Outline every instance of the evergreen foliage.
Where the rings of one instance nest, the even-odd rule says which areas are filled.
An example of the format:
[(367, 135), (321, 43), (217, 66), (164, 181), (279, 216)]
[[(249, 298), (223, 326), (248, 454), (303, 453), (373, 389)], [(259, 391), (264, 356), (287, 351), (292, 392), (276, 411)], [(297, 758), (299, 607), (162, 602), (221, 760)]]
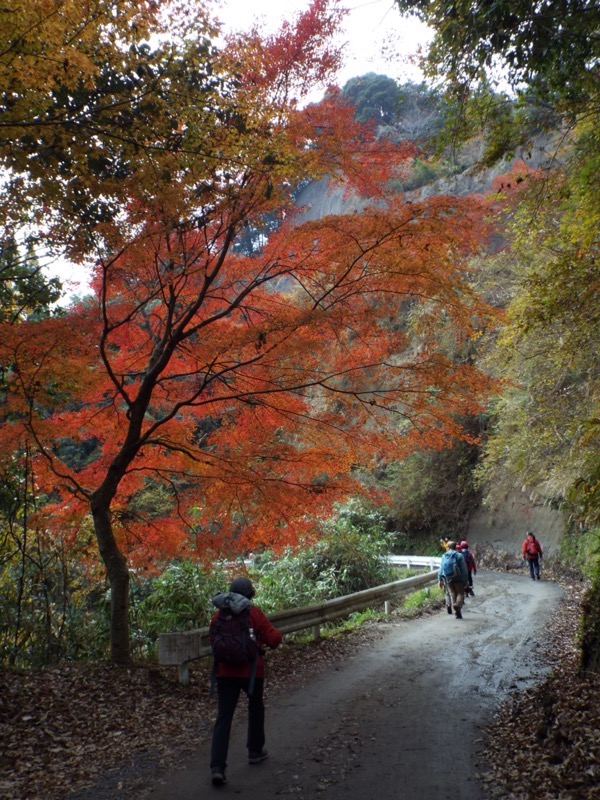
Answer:
[(361, 502), (355, 500), (339, 507), (334, 515), (323, 523), (322, 530), (314, 543), (288, 550), (274, 558), (272, 553), (266, 553), (255, 557), (251, 573), (260, 588), (261, 606), (272, 611), (308, 605), (376, 586), (393, 580), (393, 569), (383, 558), (392, 552), (395, 535), (385, 530), (384, 519), (380, 512), (366, 508)]
[(210, 601), (215, 594), (227, 588), (229, 570), (223, 565), (214, 565), (206, 566), (187, 560), (171, 562), (157, 577), (142, 577), (136, 583), (137, 587), (133, 591), (137, 594), (132, 603), (132, 610), (134, 621), (133, 637), (135, 650), (143, 657), (155, 652), (155, 644), (160, 633), (183, 631), (207, 626), (215, 610)]
[(49, 278), (45, 276), (35, 251), (33, 239), (30, 238), (22, 244), (18, 243), (9, 226), (0, 233), (0, 322), (16, 323), (27, 318), (38, 318), (49, 315), (51, 306), (60, 298), (62, 286), (58, 278)]
[(535, 4), (528, 0), (457, 0), (395, 0), (401, 12), (414, 13), (433, 28), (435, 35), (427, 60), (429, 72), (460, 85), (473, 85), (503, 68), (505, 76), (513, 86), (526, 87), (544, 101), (556, 107), (585, 109), (598, 95), (597, 68), (600, 44), (598, 33), (600, 26), (600, 9), (595, 0), (548, 0)]
[(422, 543), (429, 541), (436, 549), (440, 538), (465, 538), (470, 513), (480, 500), (480, 493), (475, 484), (474, 470), (479, 454), (479, 446), (462, 442), (444, 450), (417, 453), (401, 462), (390, 465), (381, 477), (390, 494), (391, 501), (387, 511), (390, 526), (405, 533), (408, 541), (405, 548), (412, 553), (416, 552), (415, 542)]
[(341, 96), (355, 107), (355, 118), (361, 122), (371, 121), (381, 124), (392, 124), (397, 118), (401, 95), (400, 90), (396, 82), (387, 76), (371, 73), (358, 77), (352, 78), (344, 85)]

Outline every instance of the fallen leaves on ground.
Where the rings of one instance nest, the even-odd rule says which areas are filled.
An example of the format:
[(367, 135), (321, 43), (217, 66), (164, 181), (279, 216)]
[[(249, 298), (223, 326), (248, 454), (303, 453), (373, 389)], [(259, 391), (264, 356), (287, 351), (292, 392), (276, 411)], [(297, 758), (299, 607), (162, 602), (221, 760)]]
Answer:
[(563, 583), (565, 596), (547, 631), (545, 659), (553, 667), (550, 676), (542, 683), (524, 692), (515, 694), (497, 710), (494, 723), (486, 731), (486, 768), (482, 775), (489, 800), (592, 800), (600, 797), (600, 675), (592, 674), (585, 676), (578, 673), (578, 655), (575, 642), (584, 588), (580, 582)]
[[(216, 713), (216, 701), (210, 697), (210, 663), (206, 659), (195, 663), (190, 671), (190, 686), (179, 685), (177, 668), (142, 664), (125, 668), (102, 664), (67, 664), (39, 670), (0, 670), (0, 800), (64, 800), (68, 797), (96, 800), (118, 797), (141, 800), (154, 784), (189, 757), (210, 734)], [(347, 657), (369, 636), (377, 636), (376, 626), (308, 644), (285, 644), (267, 657), (266, 697), (276, 694), (287, 684), (301, 685), (338, 658)]]

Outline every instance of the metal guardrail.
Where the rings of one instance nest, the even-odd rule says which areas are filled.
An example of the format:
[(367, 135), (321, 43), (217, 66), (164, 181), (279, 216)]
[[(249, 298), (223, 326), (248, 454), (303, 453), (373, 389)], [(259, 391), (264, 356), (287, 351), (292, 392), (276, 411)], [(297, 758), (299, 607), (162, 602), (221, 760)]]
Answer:
[[(312, 628), (314, 638), (318, 640), (320, 633), (320, 625), (343, 618), (353, 613), (384, 602), (388, 614), (389, 603), (393, 598), (408, 594), (419, 588), (429, 586), (437, 582), (437, 570), (439, 566), (440, 558), (401, 556), (390, 556), (391, 563), (413, 567), (430, 567), (430, 572), (333, 599), (307, 607), (285, 610), (268, 615), (271, 622), (284, 634)], [(159, 634), (158, 648), (160, 665), (176, 665), (179, 669), (179, 680), (182, 685), (189, 685), (189, 662), (211, 654), (208, 627), (184, 632)]]
[(388, 557), (388, 561), (393, 564), (399, 566), (404, 566), (408, 568), (419, 567), (429, 567), (431, 570), (438, 569), (441, 561), (441, 557), (423, 556), (399, 556), (393, 555)]

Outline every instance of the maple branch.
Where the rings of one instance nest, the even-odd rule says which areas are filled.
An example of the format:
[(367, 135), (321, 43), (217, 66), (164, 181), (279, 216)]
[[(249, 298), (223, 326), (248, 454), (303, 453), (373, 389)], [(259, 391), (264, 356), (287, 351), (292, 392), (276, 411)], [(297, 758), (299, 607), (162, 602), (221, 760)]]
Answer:
[(38, 434), (34, 421), (36, 414), (34, 414), (35, 398), (33, 394), (29, 392), (22, 383), (23, 395), (27, 402), (28, 414), (27, 421), (25, 427), (32, 437), (38, 449), (39, 453), (46, 462), (54, 475), (64, 481), (66, 486), (70, 486), (73, 493), (81, 499), (89, 501), (90, 493), (77, 481), (72, 473), (60, 470), (57, 466), (57, 460), (44, 443), (43, 439)]

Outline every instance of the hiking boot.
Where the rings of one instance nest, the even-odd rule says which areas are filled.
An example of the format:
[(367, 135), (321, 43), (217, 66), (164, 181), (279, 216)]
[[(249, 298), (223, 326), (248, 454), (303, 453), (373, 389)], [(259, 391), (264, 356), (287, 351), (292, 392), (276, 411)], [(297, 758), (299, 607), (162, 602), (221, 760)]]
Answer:
[(249, 764), (257, 764), (263, 761), (268, 758), (268, 752), (263, 748), (262, 752), (257, 753), (249, 752)]
[(451, 606), (447, 606), (447, 610), (448, 614), (452, 614), (453, 613), (452, 610)]
[(219, 768), (214, 768), (211, 773), (211, 778), (213, 786), (221, 786), (227, 783), (227, 781), (224, 770)]
[(462, 614), (460, 609), (457, 609), (455, 613), (455, 617), (458, 619), (462, 619)]

